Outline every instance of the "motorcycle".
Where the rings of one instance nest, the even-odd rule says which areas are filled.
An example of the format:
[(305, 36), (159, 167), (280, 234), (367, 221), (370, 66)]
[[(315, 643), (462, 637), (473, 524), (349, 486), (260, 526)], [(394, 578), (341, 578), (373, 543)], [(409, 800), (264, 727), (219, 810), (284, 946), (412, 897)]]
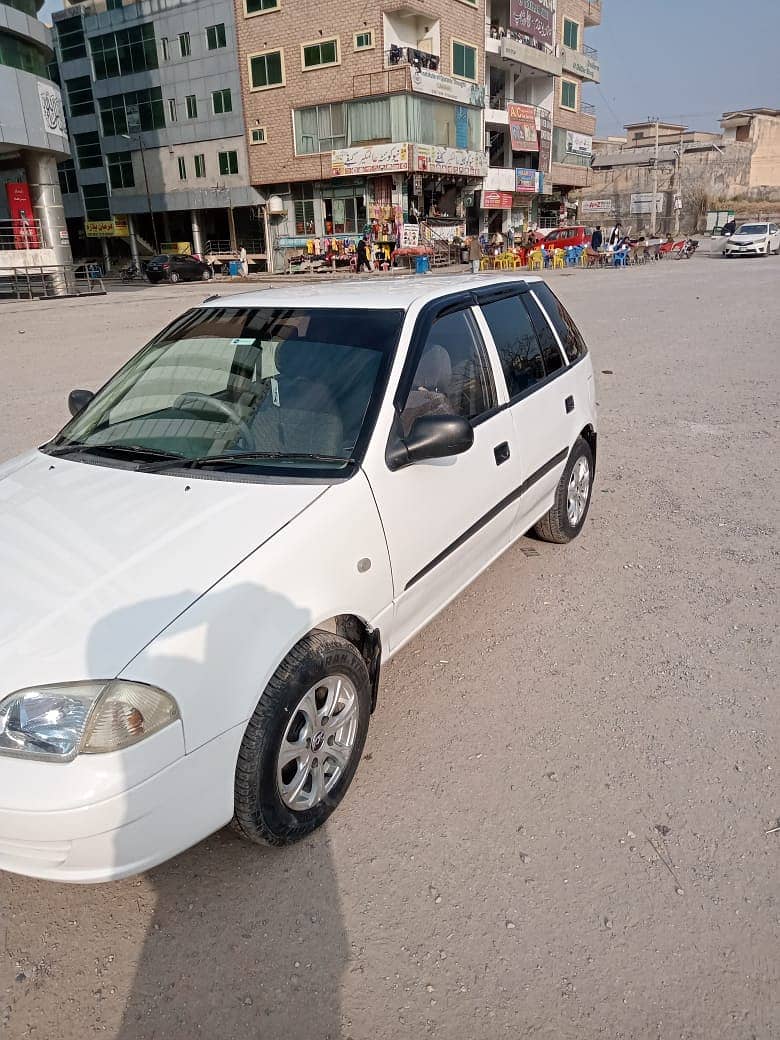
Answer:
[(698, 240), (687, 237), (677, 259), (688, 259), (692, 257), (698, 248), (699, 244)]
[(121, 280), (124, 284), (135, 280), (141, 277), (141, 272), (137, 264), (133, 263), (121, 271)]

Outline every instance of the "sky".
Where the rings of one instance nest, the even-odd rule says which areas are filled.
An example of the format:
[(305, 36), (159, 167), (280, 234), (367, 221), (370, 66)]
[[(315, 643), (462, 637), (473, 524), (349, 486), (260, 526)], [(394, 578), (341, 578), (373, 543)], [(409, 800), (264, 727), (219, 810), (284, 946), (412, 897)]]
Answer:
[(724, 111), (758, 107), (780, 108), (780, 0), (602, 0), (602, 26), (586, 30), (585, 42), (598, 49), (601, 68), (601, 85), (585, 87), (584, 98), (596, 104), (599, 136), (621, 133), (624, 124), (657, 117), (703, 130), (719, 130), (718, 120)]

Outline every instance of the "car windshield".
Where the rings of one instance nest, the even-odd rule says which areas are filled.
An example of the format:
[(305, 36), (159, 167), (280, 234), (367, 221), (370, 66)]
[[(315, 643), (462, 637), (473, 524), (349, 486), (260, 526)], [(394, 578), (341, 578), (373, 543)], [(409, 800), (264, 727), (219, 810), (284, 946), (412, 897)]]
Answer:
[(158, 469), (180, 465), (215, 468), (320, 470), (347, 470), (368, 436), (403, 319), (403, 311), (323, 308), (242, 308), (226, 306), (195, 309), (183, 315), (126, 364), (45, 449), (56, 453), (136, 460), (141, 468)]
[(739, 229), (738, 234), (745, 235), (762, 235), (767, 233), (767, 224), (744, 224)]

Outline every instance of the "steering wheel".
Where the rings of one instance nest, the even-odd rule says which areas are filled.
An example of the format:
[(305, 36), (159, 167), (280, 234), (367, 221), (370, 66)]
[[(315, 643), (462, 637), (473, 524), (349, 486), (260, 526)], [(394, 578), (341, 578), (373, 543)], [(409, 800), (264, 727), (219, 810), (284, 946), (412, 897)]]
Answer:
[(181, 395), (174, 401), (174, 407), (193, 411), (211, 410), (226, 416), (237, 428), (246, 445), (248, 450), (257, 450), (254, 434), (249, 426), (241, 416), (235, 406), (220, 398), (216, 398), (204, 393), (191, 391)]

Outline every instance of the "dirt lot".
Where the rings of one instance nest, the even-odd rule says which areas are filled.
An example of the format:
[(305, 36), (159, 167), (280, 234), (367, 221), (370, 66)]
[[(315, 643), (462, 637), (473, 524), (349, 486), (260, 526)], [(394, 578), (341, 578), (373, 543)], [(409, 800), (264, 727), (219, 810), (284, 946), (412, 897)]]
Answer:
[[(78, 889), (0, 875), (0, 1035), (11, 1040), (75, 1040), (98, 1035), (124, 1040), (309, 1040), (413, 1038), (575, 1040), (776, 1040), (780, 1035), (780, 832), (768, 833), (780, 816), (777, 621), (777, 371), (780, 259), (726, 262), (699, 257), (639, 270), (557, 273), (551, 278), (589, 339), (600, 386), (601, 424), (599, 470), (590, 519), (582, 538), (565, 549), (523, 539), (387, 667), (358, 778), (341, 809), (313, 841), (283, 852), (252, 849), (225, 831), (145, 876), (102, 887)], [(65, 420), (66, 393), (72, 386), (95, 386), (188, 301), (202, 299), (203, 288), (179, 286), (124, 293), (97, 300), (0, 307), (0, 457), (41, 441)]]

